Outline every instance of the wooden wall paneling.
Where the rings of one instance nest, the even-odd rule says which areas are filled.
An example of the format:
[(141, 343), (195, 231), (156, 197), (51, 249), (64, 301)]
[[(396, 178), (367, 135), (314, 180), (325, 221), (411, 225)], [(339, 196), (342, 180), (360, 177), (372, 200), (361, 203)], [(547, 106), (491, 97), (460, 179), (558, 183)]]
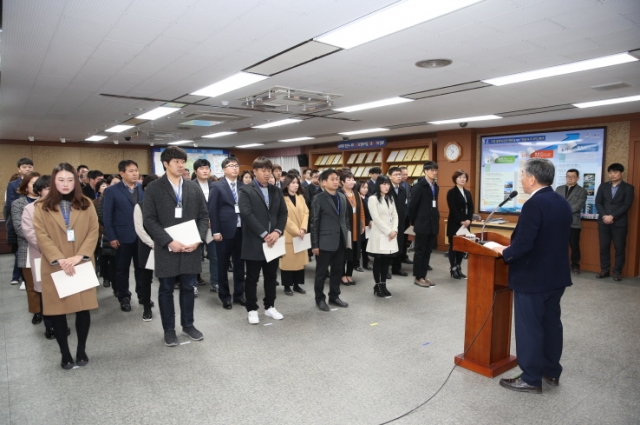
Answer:
[(238, 149), (230, 151), (230, 156), (235, 156), (238, 160), (240, 167), (240, 171), (248, 170), (252, 170), (253, 163), (256, 158), (263, 155), (263, 151), (253, 150), (247, 150)]
[(129, 159), (135, 161), (138, 165), (138, 169), (140, 174), (152, 174), (151, 155), (151, 150), (136, 150), (128, 149), (123, 151), (123, 159)]

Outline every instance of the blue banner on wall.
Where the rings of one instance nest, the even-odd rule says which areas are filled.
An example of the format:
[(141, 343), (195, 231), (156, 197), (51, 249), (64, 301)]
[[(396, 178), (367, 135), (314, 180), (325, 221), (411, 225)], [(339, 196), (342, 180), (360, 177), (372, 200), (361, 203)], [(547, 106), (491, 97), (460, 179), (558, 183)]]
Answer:
[(372, 138), (370, 139), (364, 139), (349, 141), (341, 142), (337, 144), (338, 149), (343, 150), (361, 149), (370, 148), (380, 148), (386, 146), (387, 142), (385, 138)]

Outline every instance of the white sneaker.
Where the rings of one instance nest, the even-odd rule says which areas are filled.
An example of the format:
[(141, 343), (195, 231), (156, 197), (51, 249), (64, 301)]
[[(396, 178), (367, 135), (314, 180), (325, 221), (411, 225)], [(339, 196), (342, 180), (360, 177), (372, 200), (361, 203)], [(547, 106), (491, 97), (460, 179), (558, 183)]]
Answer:
[(15, 279), (11, 281), (10, 284), (12, 285), (16, 285), (20, 283), (20, 281)]
[(282, 320), (284, 317), (281, 313), (276, 310), (275, 307), (272, 307), (265, 311), (265, 315), (274, 319), (275, 320)]
[(22, 282), (19, 288), (21, 290), (26, 290), (26, 286), (24, 282)]
[(257, 310), (253, 310), (248, 312), (248, 320), (250, 324), (259, 324), (259, 318)]

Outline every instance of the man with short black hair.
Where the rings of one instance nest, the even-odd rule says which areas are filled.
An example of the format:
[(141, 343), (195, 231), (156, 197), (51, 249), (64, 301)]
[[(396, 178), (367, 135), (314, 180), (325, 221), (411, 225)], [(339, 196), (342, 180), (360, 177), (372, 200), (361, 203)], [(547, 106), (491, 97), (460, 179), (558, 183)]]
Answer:
[(368, 200), (368, 197), (374, 194), (376, 190), (376, 181), (378, 177), (382, 172), (381, 168), (377, 166), (369, 168), (369, 172), (370, 180), (366, 183), (368, 183), (368, 187), (369, 189), (367, 194), (366, 197)]
[[(405, 188), (405, 192), (407, 196), (406, 203), (406, 209), (408, 209), (409, 200), (411, 195), (411, 186), (408, 181), (409, 174), (407, 166), (400, 166), (401, 174), (401, 181), (400, 185)], [(407, 253), (408, 245), (410, 245), (410, 241), (406, 240), (408, 239), (405, 235), (404, 242), (401, 247), (399, 247), (400, 252), (399, 253), (402, 262), (408, 264), (413, 264), (413, 261), (409, 259)], [(406, 229), (410, 226), (410, 222), (408, 213), (405, 218), (404, 228)]]
[[(12, 244), (17, 244), (17, 236), (15, 232), (13, 223), (11, 219), (11, 206), (14, 201), (19, 198), (18, 189), (22, 181), (24, 175), (33, 171), (34, 167), (32, 159), (26, 158), (20, 158), (16, 163), (20, 177), (17, 179), (8, 183), (5, 198), (4, 216), (6, 221), (7, 233), (7, 241)], [(17, 262), (17, 248), (16, 246), (14, 266), (11, 281), (11, 285), (19, 284), (22, 277), (22, 271)]]
[[(202, 271), (202, 243), (206, 238), (209, 220), (203, 193), (195, 182), (184, 178), (184, 169), (187, 155), (184, 150), (176, 146), (170, 146), (161, 153), (161, 161), (166, 172), (161, 178), (149, 184), (146, 189), (143, 212), (144, 227), (154, 241), (155, 273), (159, 280), (158, 300), (164, 335), (165, 346), (174, 347), (179, 345), (175, 330), (175, 312), (173, 292), (176, 281), (180, 282), (180, 319), (183, 334), (196, 341), (203, 340), (203, 334), (194, 327), (194, 293), (193, 288), (196, 281), (196, 275)], [(195, 221), (201, 241), (186, 245), (176, 240), (166, 232), (166, 228), (191, 221)]]
[[(206, 159), (199, 159), (195, 161), (193, 166), (196, 177), (195, 181), (196, 181), (203, 192), (206, 202), (208, 202), (211, 186), (216, 182), (210, 181), (211, 173), (211, 163)], [(218, 282), (218, 263), (216, 251), (216, 247), (212, 240), (211, 242), (207, 243), (207, 255), (209, 260), (210, 280), (210, 288), (217, 288)], [(197, 276), (197, 285), (203, 285), (207, 283), (202, 279), (200, 273)], [(194, 295), (198, 297), (198, 291), (197, 286), (194, 289)]]
[(87, 174), (89, 170), (89, 168), (85, 165), (80, 165), (77, 167), (77, 171), (82, 187), (89, 184)]
[[(402, 173), (400, 167), (389, 167), (391, 168), (387, 171), (391, 181), (390, 193), (393, 198), (398, 217), (397, 240), (398, 248), (399, 252), (396, 256), (392, 258), (391, 265), (391, 274), (403, 276), (408, 276), (408, 273), (401, 269), (402, 261), (402, 248), (405, 242), (405, 237), (404, 233), (405, 229), (405, 220), (407, 216), (407, 205), (406, 201), (408, 196), (405, 188), (401, 185)], [(389, 279), (390, 275), (387, 275), (387, 279)]]
[(580, 249), (581, 217), (581, 213), (584, 208), (588, 195), (586, 190), (577, 184), (579, 179), (579, 171), (576, 169), (569, 169), (566, 173), (566, 184), (557, 187), (555, 191), (565, 198), (571, 206), (573, 215), (573, 220), (571, 226), (570, 240), (571, 258), (571, 269), (574, 274), (580, 274), (580, 262), (581, 256)]
[(279, 262), (278, 257), (267, 262), (263, 249), (264, 242), (270, 248), (276, 243), (283, 232), (286, 224), (288, 213), (282, 190), (273, 185), (267, 184), (272, 174), (273, 165), (270, 160), (264, 157), (257, 157), (253, 163), (254, 181), (240, 188), (238, 202), (242, 224), (242, 258), (246, 265), (245, 293), (249, 324), (258, 324), (257, 285), (261, 269), (263, 275), (265, 296), (264, 300), (265, 315), (276, 320), (283, 320), (283, 315), (275, 309), (277, 273)]
[[(138, 164), (132, 160), (122, 160), (118, 165), (121, 181), (116, 184), (105, 189), (102, 212), (106, 237), (112, 247), (116, 252), (116, 278), (114, 284), (114, 288), (119, 300), (122, 312), (131, 312), (131, 294), (129, 290), (129, 282), (130, 266), (133, 259), (137, 296), (141, 299), (141, 286), (143, 279), (143, 270), (138, 260), (138, 238), (133, 219), (135, 205), (144, 198), (144, 191), (138, 183)], [(95, 185), (95, 171), (89, 171), (90, 184)]]
[(610, 251), (612, 242), (615, 249), (615, 262), (613, 270), (613, 281), (622, 281), (622, 271), (625, 261), (625, 251), (628, 228), (628, 212), (634, 200), (634, 186), (623, 181), (624, 166), (619, 163), (613, 163), (607, 168), (609, 181), (600, 185), (595, 198), (596, 206), (599, 215), (598, 222), (598, 231), (600, 250), (600, 271), (595, 278), (604, 278), (610, 276)]
[(330, 310), (325, 300), (324, 287), (329, 267), (331, 271), (330, 279), (329, 303), (336, 306), (346, 308), (349, 304), (339, 299), (341, 278), (344, 270), (344, 263), (345, 249), (351, 249), (351, 241), (349, 237), (349, 221), (346, 217), (347, 211), (347, 200), (344, 194), (338, 192), (340, 181), (338, 173), (335, 169), (329, 169), (321, 172), (320, 179), (324, 186), (324, 191), (315, 196), (312, 203), (310, 218), (310, 229), (312, 250), (317, 259), (314, 284), (316, 305), (322, 311), (328, 312)]
[(311, 184), (311, 176), (312, 170), (311, 168), (307, 168), (304, 172), (303, 175), (305, 180), (302, 183), (302, 187), (306, 189), (307, 186)]
[(273, 164), (273, 168), (272, 171), (275, 181), (275, 186), (279, 188), (281, 188), (281, 178), (283, 173), (282, 168), (279, 164)]
[(87, 173), (88, 184), (83, 187), (82, 190), (83, 194), (92, 200), (96, 199), (97, 192), (95, 186), (98, 180), (103, 179), (104, 175), (100, 170), (92, 170)]

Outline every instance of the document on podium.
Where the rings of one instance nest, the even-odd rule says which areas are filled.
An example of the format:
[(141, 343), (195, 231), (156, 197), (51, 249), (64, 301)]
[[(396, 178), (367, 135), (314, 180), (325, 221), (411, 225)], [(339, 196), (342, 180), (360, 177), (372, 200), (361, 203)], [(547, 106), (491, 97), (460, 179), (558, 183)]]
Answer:
[(190, 220), (185, 222), (172, 226), (165, 228), (165, 230), (174, 240), (179, 242), (185, 245), (190, 245), (201, 242), (201, 239), (195, 220)]
[(145, 266), (145, 269), (150, 270), (154, 270), (155, 268), (155, 258), (153, 250), (152, 250), (149, 255), (148, 259)]
[(398, 251), (398, 241), (397, 237), (390, 240), (386, 237), (381, 237), (380, 240), (380, 250), (385, 251)]
[(284, 255), (285, 253), (285, 242), (284, 237), (280, 237), (272, 247), (268, 247), (267, 242), (263, 243), (263, 251), (267, 262), (271, 262), (271, 261)]
[(304, 235), (303, 239), (296, 237), (293, 238), (293, 249), (294, 253), (299, 253), (297, 252), (305, 251), (311, 248), (311, 244), (310, 235), (308, 233)]
[(62, 298), (84, 291), (91, 288), (99, 286), (99, 282), (94, 268), (92, 263), (90, 261), (74, 266), (75, 272), (74, 276), (69, 276), (62, 270), (52, 273), (51, 276), (55, 285), (59, 297)]
[(489, 241), (483, 244), (484, 247), (491, 249), (502, 246), (502, 245), (495, 242)]

